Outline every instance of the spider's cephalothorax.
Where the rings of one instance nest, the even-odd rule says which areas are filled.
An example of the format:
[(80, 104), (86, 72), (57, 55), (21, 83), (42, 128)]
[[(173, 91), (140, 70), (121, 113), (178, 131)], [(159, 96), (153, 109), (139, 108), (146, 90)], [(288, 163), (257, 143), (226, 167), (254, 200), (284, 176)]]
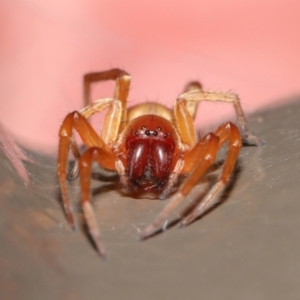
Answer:
[[(81, 202), (84, 214), (90, 233), (100, 255), (105, 257), (105, 251), (90, 200), (90, 190), (91, 168), (93, 161), (97, 161), (101, 167), (118, 173), (121, 181), (124, 186), (156, 193), (160, 199), (167, 198), (179, 175), (188, 175), (185, 180), (166, 206), (153, 222), (141, 233), (140, 238), (145, 239), (159, 228), (160, 224), (166, 219), (170, 211), (181, 202), (214, 162), (218, 151), (224, 143), (228, 141), (228, 151), (221, 175), (215, 184), (195, 209), (180, 222), (182, 226), (189, 224), (205, 211), (225, 187), (233, 171), (242, 144), (240, 132), (235, 125), (229, 122), (223, 124), (216, 130), (198, 140), (193, 122), (199, 101), (218, 101), (229, 102), (233, 104), (237, 114), (242, 136), (246, 142), (258, 145), (260, 141), (248, 131), (247, 123), (238, 98), (236, 94), (224, 92), (203, 91), (200, 85), (196, 81), (189, 84), (184, 92), (176, 101), (172, 110), (158, 103), (143, 103), (127, 109), (127, 100), (131, 79), (129, 74), (119, 69), (113, 69), (108, 71), (87, 74), (84, 78), (84, 91), (85, 107), (79, 112), (75, 111), (67, 115), (60, 129), (59, 135), (58, 174), (65, 211), (70, 224), (74, 228), (75, 224), (68, 194), (66, 179), (67, 171), (68, 154), (71, 149), (76, 160), (79, 171), (81, 190)], [(101, 99), (91, 103), (90, 98), (90, 83), (102, 80), (116, 80), (116, 87), (113, 97)], [(88, 117), (107, 108), (102, 129), (101, 135), (98, 135), (89, 122)], [(81, 154), (78, 148), (73, 135), (73, 130), (77, 131), (87, 149)]]

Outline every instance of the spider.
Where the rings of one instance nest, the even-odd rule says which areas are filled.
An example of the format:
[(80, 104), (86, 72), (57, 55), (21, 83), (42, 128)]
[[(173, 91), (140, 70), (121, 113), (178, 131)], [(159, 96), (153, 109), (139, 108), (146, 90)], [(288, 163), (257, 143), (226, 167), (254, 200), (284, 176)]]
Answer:
[[(69, 151), (73, 152), (79, 171), (81, 194), (81, 205), (90, 235), (100, 256), (106, 258), (106, 253), (97, 224), (90, 198), (91, 167), (95, 160), (101, 168), (118, 172), (122, 185), (127, 189), (150, 191), (156, 193), (159, 199), (164, 199), (168, 197), (179, 176), (187, 175), (185, 180), (153, 222), (140, 233), (140, 240), (146, 239), (157, 231), (170, 213), (189, 193), (214, 162), (218, 151), (224, 143), (228, 141), (228, 151), (220, 177), (193, 211), (181, 220), (179, 226), (186, 226), (200, 216), (222, 191), (228, 182), (233, 171), (242, 145), (242, 139), (249, 144), (261, 145), (261, 141), (249, 132), (246, 120), (237, 95), (229, 92), (203, 91), (199, 82), (193, 82), (188, 85), (184, 93), (175, 101), (173, 110), (161, 104), (152, 102), (139, 104), (127, 109), (127, 99), (130, 87), (131, 77), (126, 71), (119, 69), (112, 69), (107, 71), (85, 74), (84, 79), (84, 98), (85, 106), (82, 110), (69, 113), (65, 118), (59, 130), (58, 169), (58, 176), (65, 213), (71, 227), (75, 229), (74, 215), (71, 206), (67, 186), (67, 167)], [(236, 112), (240, 130), (231, 122), (224, 123), (214, 131), (198, 139), (193, 122), (198, 104), (202, 101), (219, 101), (233, 103)], [(92, 83), (105, 80), (115, 80), (115, 88), (113, 97), (100, 99), (94, 102), (90, 101), (90, 88)], [(104, 119), (102, 131), (100, 135), (94, 130), (88, 119), (94, 114), (102, 111), (108, 109)], [(81, 154), (74, 138), (74, 131), (77, 131), (87, 149)]]

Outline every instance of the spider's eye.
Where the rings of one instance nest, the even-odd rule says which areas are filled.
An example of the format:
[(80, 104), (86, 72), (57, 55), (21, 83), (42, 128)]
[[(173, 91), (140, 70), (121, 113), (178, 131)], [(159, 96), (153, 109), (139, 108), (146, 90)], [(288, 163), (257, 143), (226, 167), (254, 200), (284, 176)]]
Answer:
[(158, 132), (157, 134), (157, 131), (153, 131), (153, 136), (157, 136)]
[(148, 130), (144, 133), (148, 136), (150, 135), (150, 131)]

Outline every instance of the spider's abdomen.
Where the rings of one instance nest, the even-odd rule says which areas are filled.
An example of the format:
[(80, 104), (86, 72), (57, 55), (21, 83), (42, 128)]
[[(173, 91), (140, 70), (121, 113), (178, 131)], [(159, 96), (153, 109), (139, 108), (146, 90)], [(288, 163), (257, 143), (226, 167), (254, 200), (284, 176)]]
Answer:
[(134, 122), (135, 128), (132, 128), (132, 126), (126, 142), (127, 154), (127, 175), (132, 186), (138, 188), (145, 190), (159, 191), (162, 190), (168, 181), (171, 171), (174, 150), (175, 148), (175, 141), (172, 135), (173, 131), (172, 125), (164, 119), (155, 115), (149, 115), (137, 118), (138, 120)]

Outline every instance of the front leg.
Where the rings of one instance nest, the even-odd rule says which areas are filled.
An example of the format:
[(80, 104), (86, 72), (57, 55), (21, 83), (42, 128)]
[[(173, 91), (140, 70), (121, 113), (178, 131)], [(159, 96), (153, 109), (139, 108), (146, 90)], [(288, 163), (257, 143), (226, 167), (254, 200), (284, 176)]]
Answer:
[(87, 225), (89, 231), (92, 239), (95, 244), (98, 253), (101, 257), (106, 258), (106, 253), (101, 237), (100, 230), (99, 230), (94, 212), (91, 202), (90, 196), (91, 176), (91, 170), (93, 161), (96, 161), (100, 166), (104, 166), (104, 162), (106, 168), (114, 169), (115, 161), (115, 156), (112, 152), (108, 152), (101, 148), (97, 147), (93, 147), (86, 150), (81, 157), (79, 163), (80, 176), (81, 194), (81, 203), (84, 215)]
[[(98, 135), (84, 116), (83, 116), (78, 112), (75, 111), (67, 115), (62, 124), (60, 128), (59, 135), (58, 161), (57, 166), (58, 177), (62, 195), (64, 209), (69, 222), (72, 228), (75, 229), (75, 222), (69, 198), (66, 180), (67, 168), (68, 156), (70, 148), (73, 152), (76, 159), (80, 159), (80, 153), (73, 150), (78, 151), (74, 145), (73, 130), (77, 131), (83, 142), (86, 146), (91, 147), (97, 147), (108, 153), (110, 153), (110, 159), (104, 159), (101, 165), (105, 168), (112, 170), (115, 170), (114, 163), (114, 156), (111, 152), (110, 149)], [(108, 154), (105, 156), (108, 157)]]
[[(242, 143), (240, 133), (238, 129), (235, 125), (229, 122), (220, 126), (214, 133), (219, 139), (218, 149), (220, 149), (223, 144), (228, 140), (228, 150), (221, 176), (201, 202), (197, 206), (192, 212), (181, 221), (180, 226), (186, 226), (192, 222), (198, 217), (203, 214), (206, 209), (211, 205), (223, 189), (225, 188), (233, 173)], [(193, 184), (189, 187), (192, 188)]]

